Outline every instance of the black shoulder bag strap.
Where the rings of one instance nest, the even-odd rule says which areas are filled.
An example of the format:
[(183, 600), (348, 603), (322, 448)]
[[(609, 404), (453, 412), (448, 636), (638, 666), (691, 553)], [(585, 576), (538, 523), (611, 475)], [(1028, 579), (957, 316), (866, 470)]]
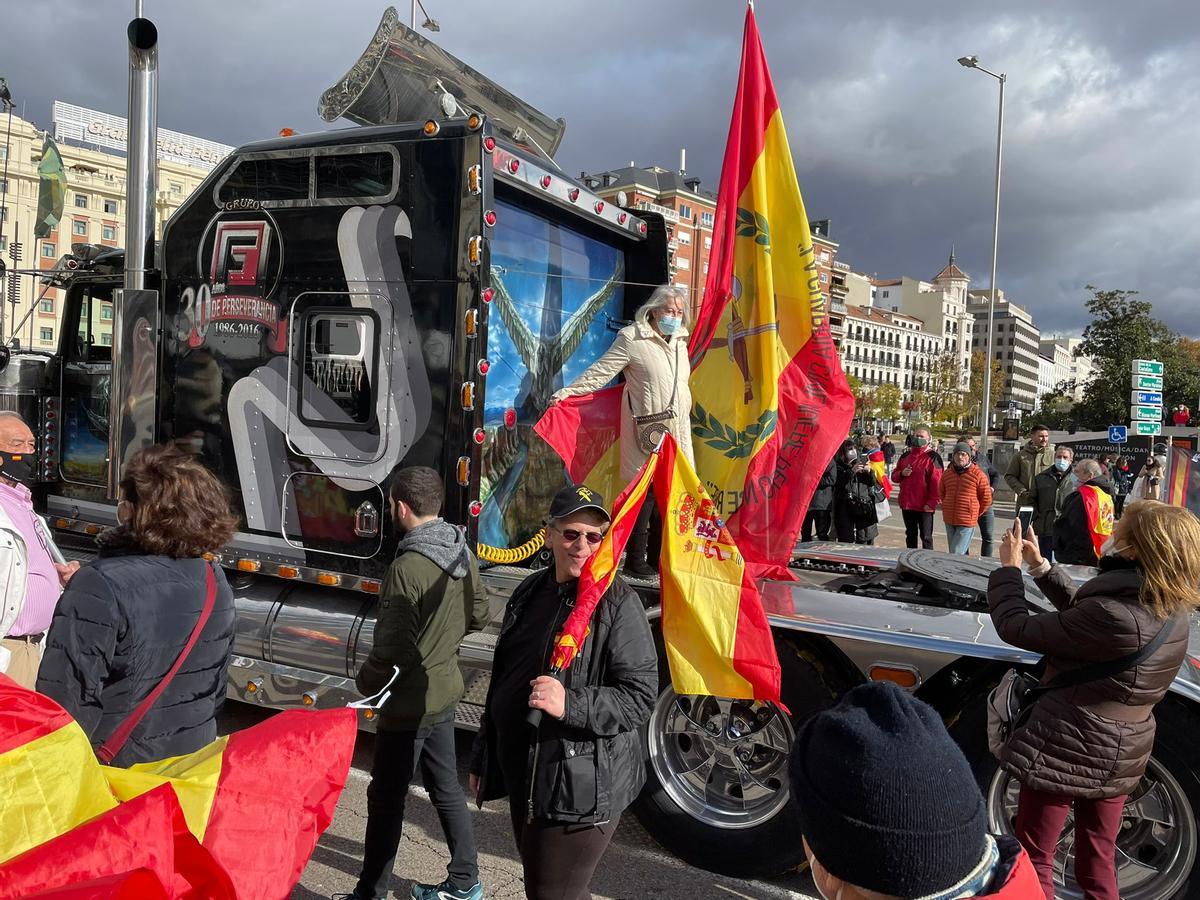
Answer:
[(1167, 620), (1152, 639), (1135, 652), (1115, 659), (1093, 663), (1072, 671), (1059, 674), (1048, 683), (1031, 689), (1030, 694), (1039, 694), (1062, 688), (1074, 686), (1111, 677), (1133, 668), (1145, 661), (1159, 649), (1169, 636), (1175, 621), (1173, 616)]

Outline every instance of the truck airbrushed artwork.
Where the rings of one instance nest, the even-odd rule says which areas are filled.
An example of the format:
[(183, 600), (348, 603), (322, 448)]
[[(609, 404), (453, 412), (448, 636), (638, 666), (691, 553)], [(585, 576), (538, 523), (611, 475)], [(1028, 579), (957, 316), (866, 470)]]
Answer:
[(566, 226), (555, 224), (508, 204), (497, 204), (497, 216), (505, 224), (492, 245), (491, 282), (494, 293), (488, 343), (489, 369), (485, 423), (489, 439), (483, 462), (479, 540), (496, 548), (523, 544), (540, 526), (552, 496), (565, 482), (563, 462), (532, 430), (550, 404), (552, 393), (578, 376), (606, 350), (624, 321), (623, 255), (616, 249)]

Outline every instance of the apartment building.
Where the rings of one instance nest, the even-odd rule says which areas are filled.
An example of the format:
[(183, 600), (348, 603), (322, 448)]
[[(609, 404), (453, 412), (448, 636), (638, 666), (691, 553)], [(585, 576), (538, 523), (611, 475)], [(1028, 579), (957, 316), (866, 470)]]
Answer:
[[(1000, 411), (1007, 414), (1014, 412), (1030, 413), (1035, 409), (1039, 397), (1040, 333), (1028, 311), (1007, 299), (1002, 291), (997, 290), (994, 310), (992, 336), (993, 359), (1001, 364), (1005, 375), (1004, 385), (998, 402)], [(969, 291), (967, 309), (977, 322), (971, 349), (986, 352), (988, 345), (988, 327), (991, 294), (989, 290)]]

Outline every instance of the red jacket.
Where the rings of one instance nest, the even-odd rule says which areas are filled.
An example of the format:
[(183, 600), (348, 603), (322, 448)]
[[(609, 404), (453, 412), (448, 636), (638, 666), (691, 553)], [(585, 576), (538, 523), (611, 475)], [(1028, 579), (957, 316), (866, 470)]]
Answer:
[[(938, 505), (940, 484), (943, 471), (943, 461), (936, 452), (927, 448), (912, 448), (906, 451), (897, 462), (893, 470), (892, 478), (899, 486), (899, 504), (902, 510), (913, 510), (936, 509)], [(911, 475), (905, 477), (904, 470), (911, 467), (912, 471)]]
[(1044, 900), (1044, 894), (1032, 863), (1027, 854), (1016, 839), (1010, 836), (1001, 836), (996, 838), (1000, 854), (1000, 875), (1005, 876), (1003, 883), (991, 893), (976, 895), (980, 898), (1003, 898), (1003, 900)]

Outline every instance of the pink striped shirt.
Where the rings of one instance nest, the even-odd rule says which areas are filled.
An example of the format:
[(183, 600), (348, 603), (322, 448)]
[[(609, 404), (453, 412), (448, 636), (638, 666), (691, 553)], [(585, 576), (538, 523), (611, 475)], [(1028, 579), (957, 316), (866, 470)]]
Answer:
[(58, 599), (61, 594), (60, 580), (40, 529), (36, 525), (30, 490), (23, 485), (11, 483), (0, 478), (0, 505), (23, 540), (28, 553), (25, 602), (7, 637), (18, 637), (45, 632), (49, 628)]

